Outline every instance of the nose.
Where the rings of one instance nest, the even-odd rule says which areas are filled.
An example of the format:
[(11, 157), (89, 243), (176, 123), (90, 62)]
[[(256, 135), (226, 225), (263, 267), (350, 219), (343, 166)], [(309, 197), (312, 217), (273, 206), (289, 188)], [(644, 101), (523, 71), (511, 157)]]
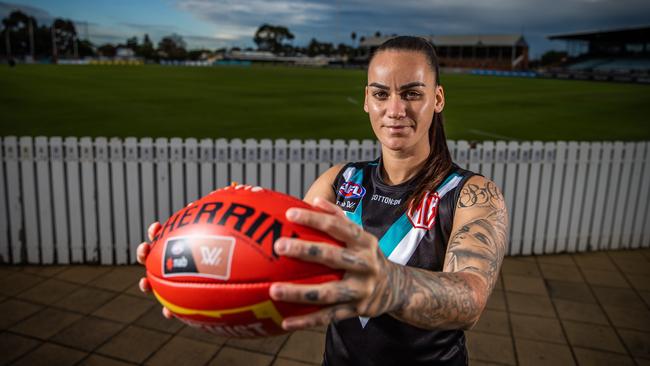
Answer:
[(387, 117), (394, 119), (401, 119), (406, 117), (406, 106), (404, 100), (398, 95), (392, 95), (389, 99), (387, 109)]

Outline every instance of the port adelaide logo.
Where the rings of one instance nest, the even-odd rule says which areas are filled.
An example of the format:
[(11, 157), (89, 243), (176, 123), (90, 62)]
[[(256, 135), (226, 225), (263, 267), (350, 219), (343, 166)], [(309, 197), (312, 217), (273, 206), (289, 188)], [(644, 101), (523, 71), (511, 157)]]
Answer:
[(337, 204), (345, 211), (354, 212), (360, 201), (366, 194), (366, 189), (361, 185), (357, 183), (350, 181), (345, 181), (340, 187), (338, 191), (337, 198)]
[(194, 276), (212, 278), (223, 280), (228, 280), (230, 276), (230, 271), (235, 242), (235, 238), (223, 236), (188, 236), (184, 237), (174, 237), (167, 240), (165, 244), (162, 267), (163, 277), (186, 276)]

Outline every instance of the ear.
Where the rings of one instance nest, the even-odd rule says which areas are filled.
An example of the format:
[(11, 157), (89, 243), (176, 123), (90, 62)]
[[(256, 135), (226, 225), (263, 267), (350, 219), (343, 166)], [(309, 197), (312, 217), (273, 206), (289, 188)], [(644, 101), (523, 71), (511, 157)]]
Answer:
[(436, 113), (440, 113), (443, 111), (445, 104), (445, 99), (444, 90), (442, 86), (438, 85), (436, 88), (435, 98), (436, 98), (435, 108), (434, 109)]
[(364, 95), (364, 105), (363, 107), (365, 112), (368, 113), (369, 110), (368, 105), (368, 88), (366, 85)]

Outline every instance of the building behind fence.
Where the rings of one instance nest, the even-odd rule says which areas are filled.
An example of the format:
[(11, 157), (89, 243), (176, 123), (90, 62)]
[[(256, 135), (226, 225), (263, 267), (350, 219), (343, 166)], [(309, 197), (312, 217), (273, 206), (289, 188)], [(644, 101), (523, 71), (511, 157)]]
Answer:
[[(145, 239), (147, 225), (155, 221), (162, 221), (190, 202), (232, 181), (265, 187), (301, 197), (316, 178), (336, 162), (372, 160), (379, 156), (380, 146), (375, 141), (339, 140), (248, 140), (157, 138), (136, 139), (16, 137), (10, 136), (0, 139), (0, 259), (2, 263), (30, 263), (53, 264), (82, 263), (120, 264), (135, 263), (137, 245)], [(456, 164), (494, 180), (504, 193), (511, 218), (509, 255), (526, 255), (610, 249), (650, 247), (650, 142), (485, 142), (473, 145), (465, 141), (450, 141), (449, 146)]]

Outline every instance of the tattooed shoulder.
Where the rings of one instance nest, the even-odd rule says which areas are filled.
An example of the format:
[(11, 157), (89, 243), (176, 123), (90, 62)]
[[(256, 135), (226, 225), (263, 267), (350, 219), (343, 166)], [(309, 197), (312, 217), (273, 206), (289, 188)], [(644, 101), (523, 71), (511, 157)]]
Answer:
[(476, 176), (468, 180), (462, 189), (459, 196), (451, 234), (448, 244), (444, 272), (470, 272), (478, 275), (485, 281), (488, 296), (496, 283), (500, 266), (507, 246), (508, 238), (508, 224), (506, 207), (503, 195), (497, 186), (490, 180), (480, 176)]

